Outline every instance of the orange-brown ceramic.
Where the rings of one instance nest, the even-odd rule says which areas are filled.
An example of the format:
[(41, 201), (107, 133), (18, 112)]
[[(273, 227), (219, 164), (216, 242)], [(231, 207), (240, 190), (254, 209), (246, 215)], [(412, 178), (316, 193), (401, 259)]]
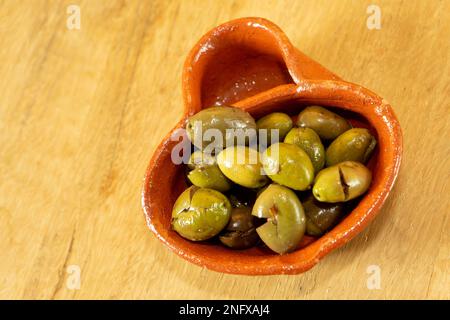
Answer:
[[(402, 138), (400, 126), (389, 103), (369, 90), (358, 85), (346, 82), (297, 50), (279, 28), (269, 21), (259, 18), (243, 18), (226, 23), (215, 28), (202, 37), (189, 54), (184, 65), (182, 84), (185, 109), (180, 121), (159, 145), (148, 166), (143, 187), (142, 202), (148, 225), (154, 234), (173, 251), (188, 261), (215, 271), (238, 274), (257, 275), (284, 274), (298, 274), (311, 268), (328, 253), (344, 244), (361, 232), (377, 214), (392, 188), (399, 170), (402, 153)], [(184, 126), (186, 118), (206, 107), (224, 103), (243, 108), (257, 118), (272, 111), (281, 110), (295, 116), (304, 106), (312, 104), (326, 106), (343, 115), (356, 124), (370, 128), (378, 140), (377, 151), (369, 164), (373, 173), (373, 181), (369, 190), (345, 219), (327, 234), (316, 240), (306, 236), (299, 250), (285, 255), (279, 255), (260, 247), (239, 251), (232, 250), (213, 242), (196, 243), (185, 240), (170, 228), (172, 206), (180, 193), (186, 188), (182, 165), (174, 165), (171, 160), (171, 149), (179, 142), (169, 139), (173, 131)]]

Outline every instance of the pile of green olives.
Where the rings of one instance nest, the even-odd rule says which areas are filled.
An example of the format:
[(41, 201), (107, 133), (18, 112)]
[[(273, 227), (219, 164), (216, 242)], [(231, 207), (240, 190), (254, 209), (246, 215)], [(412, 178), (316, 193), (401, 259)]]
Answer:
[[(172, 211), (172, 229), (185, 238), (192, 241), (215, 240), (232, 249), (245, 249), (259, 245), (264, 245), (280, 255), (297, 250), (304, 236), (319, 237), (328, 232), (348, 213), (349, 204), (369, 190), (372, 178), (371, 172), (365, 165), (369, 160), (377, 144), (375, 137), (366, 128), (355, 128), (343, 117), (321, 106), (309, 106), (303, 109), (295, 120), (285, 113), (277, 112), (266, 115), (256, 121), (250, 114), (238, 108), (227, 106), (218, 106), (202, 110), (188, 119), (186, 125), (187, 135), (192, 143), (192, 152), (186, 166), (187, 180), (191, 185), (177, 198)], [(218, 147), (208, 149), (207, 144), (212, 139), (204, 134), (211, 128), (217, 137)], [(244, 138), (239, 139), (239, 134), (245, 134)], [(254, 133), (246, 135), (246, 130)]]

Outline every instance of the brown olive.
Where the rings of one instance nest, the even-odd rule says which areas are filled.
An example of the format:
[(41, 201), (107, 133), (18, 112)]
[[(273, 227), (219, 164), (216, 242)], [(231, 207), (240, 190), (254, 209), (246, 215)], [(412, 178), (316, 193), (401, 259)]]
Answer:
[(328, 203), (317, 201), (311, 193), (302, 203), (303, 207), (305, 211), (306, 219), (306, 233), (313, 236), (319, 236), (323, 234), (333, 227), (339, 220), (342, 216), (344, 212), (344, 203)]
[(258, 241), (259, 237), (256, 231), (255, 224), (255, 217), (251, 213), (251, 207), (241, 207), (232, 209), (231, 213), (231, 217), (227, 227), (226, 227), (225, 231), (219, 238), (222, 243), (231, 248), (238, 249), (243, 249), (251, 247), (255, 245)]
[(222, 243), (228, 247), (235, 249), (246, 249), (254, 246), (258, 243), (259, 239), (258, 233), (257, 233), (255, 227), (243, 232), (236, 231), (232, 232), (227, 232), (220, 236), (219, 238)]

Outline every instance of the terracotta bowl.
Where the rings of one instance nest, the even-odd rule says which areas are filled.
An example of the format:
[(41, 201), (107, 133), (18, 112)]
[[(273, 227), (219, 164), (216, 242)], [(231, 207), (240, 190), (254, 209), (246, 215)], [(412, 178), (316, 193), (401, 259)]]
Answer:
[[(296, 49), (281, 30), (271, 22), (260, 18), (243, 18), (226, 23), (215, 28), (202, 37), (189, 54), (184, 65), (182, 83), (185, 109), (180, 121), (156, 149), (146, 172), (142, 195), (142, 203), (149, 228), (168, 247), (183, 258), (198, 265), (220, 272), (251, 275), (298, 274), (311, 268), (328, 253), (344, 244), (360, 233), (378, 213), (392, 188), (398, 174), (402, 153), (402, 136), (400, 126), (389, 103), (369, 90), (358, 85), (346, 82)], [(262, 247), (239, 251), (229, 249), (215, 242), (194, 243), (184, 239), (170, 228), (172, 206), (179, 195), (186, 187), (182, 165), (174, 165), (171, 160), (171, 149), (179, 142), (169, 139), (174, 130), (184, 127), (186, 118), (204, 108), (217, 104), (228, 104), (244, 109), (257, 118), (268, 113), (281, 110), (295, 117), (304, 107), (311, 104), (325, 106), (342, 115), (358, 126), (368, 127), (378, 139), (377, 149), (369, 165), (373, 173), (373, 181), (369, 190), (355, 206), (351, 213), (329, 232), (317, 239), (306, 237), (297, 251), (284, 255), (278, 255)]]

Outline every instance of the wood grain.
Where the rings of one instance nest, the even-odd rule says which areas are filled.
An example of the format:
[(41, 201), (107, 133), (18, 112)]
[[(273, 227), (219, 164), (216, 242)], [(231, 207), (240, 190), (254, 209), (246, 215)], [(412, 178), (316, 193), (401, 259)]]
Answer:
[[(370, 30), (366, 27), (367, 7), (373, 1), (230, 1), (15, 1), (0, 1), (0, 272), (0, 298), (65, 299), (100, 298), (197, 298), (322, 299), (345, 298), (369, 299), (424, 298), (450, 298), (450, 223), (449, 214), (450, 146), (450, 1), (376, 1), (382, 12), (382, 30)], [(387, 99), (393, 106), (403, 128), (405, 144), (404, 160), (398, 182), (382, 212), (366, 231), (305, 274), (296, 276), (245, 277), (220, 274), (189, 264), (170, 252), (147, 230), (140, 204), (140, 189), (145, 168), (157, 144), (179, 118), (182, 107), (180, 83), (182, 63), (188, 51), (201, 35), (219, 23), (242, 16), (261, 16), (276, 22), (300, 49), (345, 79), (364, 85)], [(81, 30), (66, 29), (68, 4), (78, 4), (81, 9)], [(381, 289), (369, 290), (366, 285), (369, 265), (379, 265), (381, 272)], [(69, 265), (78, 265), (81, 271), (81, 285), (78, 291), (67, 287)]]

